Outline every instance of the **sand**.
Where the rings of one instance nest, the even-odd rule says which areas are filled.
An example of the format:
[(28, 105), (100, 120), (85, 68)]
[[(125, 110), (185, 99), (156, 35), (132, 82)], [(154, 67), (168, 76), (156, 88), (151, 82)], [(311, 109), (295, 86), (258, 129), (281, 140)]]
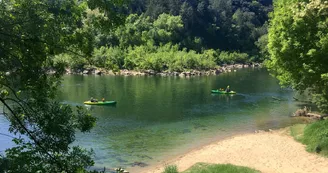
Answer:
[(254, 168), (264, 173), (328, 173), (328, 159), (313, 153), (309, 153), (305, 150), (305, 146), (293, 139), (289, 134), (287, 129), (277, 130), (277, 131), (248, 134), (236, 136), (220, 141), (215, 142), (211, 144), (198, 149), (196, 149), (176, 158), (162, 163), (146, 171), (148, 173), (161, 173), (164, 169), (165, 165), (172, 165), (174, 164), (178, 166), (179, 171), (184, 171), (196, 163), (200, 162), (222, 164), (228, 164), (226, 163)]

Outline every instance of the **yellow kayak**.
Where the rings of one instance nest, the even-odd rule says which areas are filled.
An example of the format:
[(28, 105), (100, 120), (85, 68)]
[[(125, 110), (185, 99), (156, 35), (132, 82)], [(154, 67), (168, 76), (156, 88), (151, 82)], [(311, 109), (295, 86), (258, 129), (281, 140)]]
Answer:
[(84, 104), (89, 105), (113, 105), (117, 103), (116, 101), (103, 101), (105, 102), (101, 101), (93, 102), (89, 101), (85, 101)]

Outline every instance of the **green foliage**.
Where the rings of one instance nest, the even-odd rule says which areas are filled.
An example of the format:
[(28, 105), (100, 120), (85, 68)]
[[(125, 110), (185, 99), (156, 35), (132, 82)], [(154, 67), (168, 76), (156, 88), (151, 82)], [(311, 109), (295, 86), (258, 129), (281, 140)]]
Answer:
[(294, 137), (298, 140), (302, 142), (303, 144), (307, 145), (306, 147), (309, 152), (314, 152), (319, 153), (325, 156), (328, 156), (328, 127), (327, 129), (328, 121), (326, 120), (321, 120), (323, 121), (318, 121), (314, 123), (305, 126), (301, 126), (295, 127), (292, 130), (292, 134), (296, 134)]
[(112, 69), (112, 70), (116, 71), (122, 68), (124, 64), (124, 62), (125, 52), (118, 47), (112, 47), (108, 48), (104, 47), (100, 47), (102, 48), (96, 49), (94, 50), (93, 57), (93, 61), (95, 66), (108, 69)]
[(316, 0), (310, 1), (302, 0), (288, 1), (280, 0), (275, 2), (275, 10), (272, 14), (272, 18), (270, 26), (268, 40), (269, 40), (268, 49), (271, 57), (269, 61), (267, 61), (267, 66), (274, 75), (279, 79), (281, 84), (285, 86), (291, 86), (295, 89), (302, 92), (309, 88), (314, 97), (314, 101), (323, 112), (328, 112), (328, 88), (326, 75), (327, 73), (328, 61), (325, 60), (328, 55), (328, 5), (326, 1), (322, 0)]
[(216, 65), (215, 60), (216, 56), (216, 52), (213, 50), (208, 50), (203, 53), (196, 53), (195, 51), (179, 50), (177, 45), (172, 46), (171, 44), (167, 44), (163, 46), (158, 47), (150, 44), (149, 46), (138, 46), (133, 48), (129, 48), (126, 56), (124, 68), (133, 69), (135, 68), (141, 70), (147, 69), (151, 69), (157, 71), (162, 71), (166, 70), (173, 71), (183, 71), (187, 69), (207, 70), (215, 67)]
[[(174, 44), (179, 44), (180, 48), (192, 49), (201, 52), (201, 48), (210, 49), (218, 49), (228, 51), (244, 52), (254, 55), (258, 53), (255, 43), (261, 36), (267, 34), (267, 28), (268, 14), (272, 9), (272, 2), (243, 0), (239, 1), (211, 0), (193, 0), (189, 1), (173, 0), (164, 1), (158, 0), (140, 1), (142, 0), (129, 0), (129, 11), (125, 12), (130, 16), (125, 19), (125, 25), (112, 32), (104, 34), (99, 33), (95, 36), (107, 39), (101, 39), (102, 43), (101, 46), (104, 46), (104, 41), (107, 40), (107, 45), (115, 46), (119, 46), (126, 48), (129, 46), (139, 46), (146, 43), (149, 40), (153, 40), (155, 45), (171, 43)], [(97, 24), (103, 27), (107, 25)], [(195, 46), (200, 40), (200, 44)]]
[(259, 173), (259, 171), (250, 168), (239, 166), (237, 166), (229, 164), (210, 164), (202, 163), (198, 163), (196, 164), (187, 170), (182, 173)]
[(170, 166), (166, 166), (165, 169), (163, 173), (178, 173), (178, 170), (176, 165), (168, 165)]
[(246, 63), (248, 61), (249, 57), (249, 55), (245, 53), (240, 53), (234, 52), (230, 53), (230, 52), (223, 51), (218, 53), (220, 54), (219, 55), (217, 60), (219, 65), (224, 63), (229, 64), (242, 63)]
[(268, 35), (266, 34), (264, 35), (263, 35), (258, 39), (256, 43), (255, 43), (259, 50), (259, 54), (261, 57), (259, 61), (263, 62), (264, 60), (269, 59), (270, 56), (268, 50)]
[(84, 65), (88, 64), (87, 60), (86, 59), (79, 56), (74, 55), (66, 53), (62, 53), (64, 54), (55, 55), (52, 60), (53, 60), (54, 65), (61, 65), (59, 64), (66, 66), (64, 67), (69, 67), (73, 69), (81, 69)]
[(179, 36), (179, 31), (183, 28), (183, 24), (180, 16), (174, 16), (166, 14), (161, 14), (157, 19), (153, 21), (148, 17), (144, 15), (131, 14), (126, 18), (125, 25), (121, 26), (111, 33), (119, 42), (118, 46), (122, 48), (127, 48), (130, 46), (138, 46), (147, 44), (147, 42), (151, 41), (156, 45), (169, 43), (170, 42), (177, 42)]
[[(68, 0), (1, 0), (0, 5), (0, 88), (1, 92), (0, 101), (3, 107), (3, 114), (10, 122), (9, 132), (18, 136), (13, 139), (16, 146), (5, 151), (5, 156), (0, 156), (0, 172), (22, 172), (26, 173), (45, 172), (64, 172), (69, 173), (84, 172), (91, 172), (85, 169), (95, 164), (91, 157), (92, 151), (88, 151), (72, 144), (75, 139), (75, 131), (88, 132), (95, 124), (96, 119), (80, 107), (73, 108), (67, 105), (63, 105), (55, 100), (58, 86), (65, 66), (75, 67), (85, 63), (90, 63), (90, 56), (93, 50), (94, 36), (91, 28), (86, 26), (85, 13), (87, 6), (84, 1)], [(111, 16), (116, 13), (111, 12), (97, 0), (87, 1), (92, 8), (98, 8)], [(106, 5), (113, 5), (120, 4), (121, 0), (107, 3)], [(51, 75), (47, 74), (50, 68), (56, 72)]]

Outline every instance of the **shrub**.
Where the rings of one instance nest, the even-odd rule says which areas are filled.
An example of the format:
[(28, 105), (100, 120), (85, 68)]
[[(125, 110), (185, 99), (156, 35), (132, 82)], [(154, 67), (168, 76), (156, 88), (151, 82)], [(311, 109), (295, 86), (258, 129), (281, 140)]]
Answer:
[(58, 54), (60, 55), (56, 55), (53, 59), (53, 61), (55, 65), (60, 63), (67, 67), (69, 67), (73, 69), (78, 69), (83, 68), (83, 66), (87, 64), (87, 63), (86, 59), (79, 56), (68, 54)]
[(166, 166), (165, 169), (163, 173), (178, 173), (178, 170), (176, 165), (168, 165), (170, 166)]
[(223, 51), (219, 53), (219, 56), (217, 60), (217, 63), (220, 64), (226, 63), (227, 64), (244, 63), (246, 63), (249, 58), (249, 55), (246, 53), (242, 53), (234, 52), (230, 53), (230, 52)]
[(315, 152), (320, 153), (323, 155), (328, 156), (328, 122), (327, 120), (323, 120), (311, 124), (305, 127), (304, 132), (304, 134), (301, 140), (302, 142), (303, 143), (307, 145), (307, 150), (310, 152)]
[(95, 66), (99, 67), (116, 70), (117, 69), (119, 69), (123, 67), (124, 63), (125, 52), (121, 49), (118, 47), (112, 47), (108, 48), (106, 47), (102, 47), (98, 49), (96, 49), (94, 50), (93, 57), (93, 61)]

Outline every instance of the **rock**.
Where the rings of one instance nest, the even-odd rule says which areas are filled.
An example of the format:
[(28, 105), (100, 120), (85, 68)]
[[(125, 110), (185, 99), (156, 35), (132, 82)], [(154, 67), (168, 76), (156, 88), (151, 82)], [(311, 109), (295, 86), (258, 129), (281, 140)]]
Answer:
[(90, 74), (90, 71), (86, 70), (85, 70), (81, 73), (86, 74)]
[(155, 75), (156, 74), (154, 70), (147, 70), (144, 72), (148, 75)]
[(260, 67), (260, 64), (258, 63), (256, 63), (251, 66), (255, 67)]
[(304, 109), (299, 109), (292, 115), (295, 116), (307, 116), (308, 112), (308, 111), (307, 107), (304, 107)]
[(136, 76), (143, 76), (147, 75), (143, 72), (140, 72), (136, 73)]
[(323, 119), (323, 116), (318, 114), (312, 113), (307, 113), (307, 115), (305, 116), (310, 117), (316, 119)]
[(140, 167), (144, 167), (148, 166), (148, 164), (141, 162), (135, 162), (131, 164), (132, 167), (139, 166)]
[(97, 75), (101, 75), (102, 73), (103, 72), (99, 70), (95, 70), (95, 74)]
[(72, 74), (72, 72), (70, 68), (66, 68), (66, 70), (65, 68), (66, 74)]
[(5, 75), (8, 76), (10, 75), (10, 72), (6, 72)]
[(185, 73), (181, 73), (180, 72), (179, 77), (185, 77), (186, 76)]
[(160, 76), (165, 77), (169, 75), (165, 72), (161, 73), (160, 72)]
[(235, 63), (234, 68), (240, 68), (238, 69), (243, 68), (243, 65), (241, 64), (236, 64)]
[(216, 75), (218, 75), (222, 72), (220, 70), (216, 69), (214, 73)]
[(173, 72), (173, 76), (179, 76), (179, 73), (177, 72)]

